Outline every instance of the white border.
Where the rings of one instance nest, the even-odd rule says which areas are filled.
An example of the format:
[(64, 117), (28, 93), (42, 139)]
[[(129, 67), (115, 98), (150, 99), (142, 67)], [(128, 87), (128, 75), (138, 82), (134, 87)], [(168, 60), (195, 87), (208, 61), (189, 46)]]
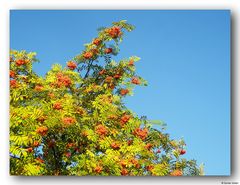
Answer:
[[(0, 81), (1, 86), (0, 93), (0, 107), (1, 111), (0, 136), (0, 149), (1, 153), (0, 158), (0, 184), (3, 185), (7, 184), (10, 185), (14, 184), (23, 185), (32, 184), (36, 185), (49, 184), (53, 185), (54, 184), (73, 184), (77, 183), (86, 184), (120, 184), (124, 183), (131, 184), (144, 184), (148, 183), (155, 184), (221, 184), (221, 182), (236, 182), (240, 183), (239, 172), (239, 155), (240, 157), (239, 148), (239, 115), (238, 117), (239, 103), (238, 95), (239, 89), (239, 66), (236, 61), (239, 61), (239, 56), (237, 51), (240, 51), (239, 45), (240, 40), (237, 34), (240, 32), (239, 25), (240, 0), (167, 0), (163, 1), (159, 0), (77, 0), (0, 0), (0, 46), (1, 50), (0, 57), (0, 72), (1, 76)], [(106, 178), (102, 177), (10, 177), (8, 174), (8, 132), (8, 81), (8, 62), (9, 40), (9, 9), (230, 9), (232, 12), (232, 34), (232, 88), (232, 149), (232, 163), (234, 163), (234, 168), (232, 168), (232, 177), (185, 177), (181, 178), (153, 177), (134, 177), (136, 178), (110, 177)]]

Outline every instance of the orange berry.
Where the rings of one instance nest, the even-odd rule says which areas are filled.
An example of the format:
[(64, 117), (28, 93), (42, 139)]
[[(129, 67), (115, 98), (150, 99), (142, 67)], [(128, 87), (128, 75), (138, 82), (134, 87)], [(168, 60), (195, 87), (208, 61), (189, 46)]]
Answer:
[(148, 129), (146, 128), (142, 129), (140, 128), (136, 128), (133, 133), (135, 135), (139, 137), (143, 140), (146, 139), (146, 138), (148, 134)]
[(113, 77), (111, 76), (109, 76), (105, 78), (105, 82), (107, 83), (111, 83), (113, 79)]
[(17, 82), (14, 78), (13, 80), (10, 80), (10, 87), (13, 88), (17, 87)]
[(112, 82), (110, 85), (109, 83), (109, 88), (113, 90), (115, 87), (115, 86)]
[(64, 119), (62, 120), (65, 125), (71, 125), (77, 121), (73, 118), (71, 117), (64, 117), (66, 118), (62, 118)]
[(106, 70), (104, 69), (100, 71), (99, 74), (100, 75), (102, 75), (106, 73)]
[(103, 168), (100, 166), (96, 166), (94, 170), (96, 173), (101, 173)]
[(105, 54), (109, 54), (112, 53), (112, 48), (106, 48), (104, 51)]
[(10, 77), (13, 78), (14, 78), (16, 74), (15, 73), (14, 71), (10, 70)]
[(134, 60), (131, 59), (128, 64), (130, 66), (134, 66)]
[(149, 150), (152, 148), (152, 144), (149, 143), (145, 145), (145, 147), (148, 151)]
[(63, 108), (62, 107), (61, 103), (57, 102), (53, 104), (53, 109), (59, 110)]
[(134, 159), (131, 159), (131, 163), (134, 165), (135, 165), (136, 168), (140, 168), (140, 164), (139, 164), (138, 160)]
[(127, 89), (121, 89), (120, 92), (121, 95), (124, 96), (129, 93), (129, 90)]
[(114, 77), (116, 79), (118, 79), (122, 77), (122, 75), (120, 74), (115, 74)]
[(133, 84), (139, 85), (141, 82), (139, 79), (140, 78), (134, 77), (133, 77), (131, 81)]
[(153, 165), (150, 165), (146, 166), (146, 168), (148, 171), (152, 171), (154, 168), (154, 166)]
[(54, 93), (50, 93), (47, 95), (51, 98), (54, 98), (55, 97)]
[(113, 142), (112, 144), (111, 142), (111, 147), (116, 150), (120, 149), (120, 144), (119, 144), (115, 142)]
[(124, 175), (128, 175), (128, 170), (124, 168), (121, 170), (121, 175), (126, 176)]
[(39, 142), (38, 141), (34, 141), (33, 145), (34, 147), (38, 147), (39, 146)]
[(67, 76), (62, 74), (62, 73), (59, 72), (56, 76), (57, 76), (57, 82), (56, 82), (58, 87), (64, 86), (67, 87), (71, 85), (72, 83), (71, 78)]
[(141, 166), (139, 163), (134, 166), (139, 169)]
[(48, 128), (44, 126), (40, 127), (39, 126), (36, 130), (37, 133), (43, 136), (45, 136), (47, 134)]
[(22, 59), (18, 59), (17, 61), (16, 59), (16, 65), (19, 66), (26, 64), (26, 61)]
[(67, 67), (72, 70), (74, 70), (77, 66), (78, 65), (74, 62), (72, 61), (68, 61), (70, 62), (67, 62)]
[(121, 28), (116, 26), (113, 27), (106, 30), (106, 31), (109, 35), (110, 37), (115, 38), (120, 37), (118, 36), (122, 35)]
[(101, 40), (101, 39), (96, 38), (95, 40), (94, 38), (93, 44), (97, 45), (96, 46), (100, 45), (102, 41)]
[(93, 57), (93, 53), (91, 52), (85, 52), (83, 55), (83, 56), (85, 59), (89, 59)]
[(122, 126), (126, 123), (128, 122), (131, 117), (130, 115), (126, 115), (126, 114), (122, 116), (120, 122)]
[(102, 136), (105, 136), (107, 133), (108, 132), (104, 125), (100, 125), (96, 126), (96, 133)]
[(29, 148), (27, 148), (27, 152), (29, 152), (29, 153), (33, 152), (33, 148), (31, 147)]
[(173, 171), (170, 173), (170, 176), (182, 176), (183, 174), (183, 172), (181, 170), (177, 169)]
[(41, 85), (36, 85), (34, 89), (37, 91), (42, 91), (44, 87)]
[(180, 155), (184, 155), (186, 152), (186, 150), (181, 149), (180, 151)]
[(120, 161), (120, 163), (122, 167), (126, 167), (127, 163), (125, 160), (121, 160), (123, 161)]
[(67, 148), (71, 148), (75, 146), (75, 144), (73, 143), (67, 143)]

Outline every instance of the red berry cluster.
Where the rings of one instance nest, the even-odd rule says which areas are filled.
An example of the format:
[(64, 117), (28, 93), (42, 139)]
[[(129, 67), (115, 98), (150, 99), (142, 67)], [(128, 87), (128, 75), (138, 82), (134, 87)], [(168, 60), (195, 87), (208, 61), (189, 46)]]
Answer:
[(131, 163), (137, 168), (140, 168), (140, 164), (139, 164), (138, 160), (134, 159), (131, 159)]
[(17, 59), (19, 60), (16, 60), (16, 65), (19, 66), (26, 64), (26, 60), (21, 59)]
[(147, 143), (145, 146), (146, 149), (149, 150), (152, 148), (152, 144), (151, 143)]
[(125, 168), (124, 167), (121, 171), (121, 175), (125, 176), (128, 175), (128, 170)]
[(87, 59), (91, 59), (93, 57), (93, 53), (91, 52), (85, 52), (83, 55), (84, 58)]
[(120, 92), (121, 95), (124, 96), (129, 93), (129, 90), (127, 89), (121, 89)]
[(111, 144), (111, 148), (115, 149), (116, 150), (120, 149), (120, 144), (119, 144), (115, 142), (114, 142), (112, 143)]
[(47, 134), (48, 128), (45, 126), (41, 126), (43, 127), (38, 127), (36, 130), (37, 133), (43, 136), (45, 136)]
[(104, 125), (100, 125), (96, 126), (96, 133), (102, 136), (105, 136), (107, 133), (108, 132)]
[(130, 120), (131, 116), (126, 114), (122, 116), (120, 122), (122, 126), (128, 122)]
[(106, 70), (104, 69), (100, 71), (99, 74), (100, 75), (102, 75), (106, 73)]
[(57, 86), (59, 87), (63, 86), (67, 87), (71, 85), (72, 83), (71, 79), (69, 79), (71, 78), (67, 76), (62, 74), (63, 73), (58, 73), (57, 76)]
[(54, 93), (48, 93), (48, 95), (50, 98), (54, 98), (55, 97)]
[(96, 173), (101, 173), (103, 169), (101, 166), (96, 166), (94, 170)]
[(181, 170), (177, 169), (173, 171), (170, 173), (170, 176), (182, 176), (183, 174), (183, 172)]
[(133, 133), (135, 135), (139, 137), (143, 140), (146, 139), (146, 138), (148, 134), (148, 129), (146, 128), (142, 129), (140, 128), (136, 128)]
[(41, 85), (36, 85), (34, 89), (37, 91), (42, 91), (44, 87)]
[(57, 102), (53, 104), (53, 109), (59, 110), (62, 109), (62, 106), (60, 102)]
[(154, 168), (154, 166), (153, 165), (150, 165), (146, 166), (146, 168), (148, 171), (152, 171)]
[(33, 152), (33, 148), (31, 147), (26, 149), (28, 153), (29, 151), (29, 153)]
[(180, 155), (184, 155), (186, 152), (186, 150), (182, 149), (179, 151)]
[(14, 71), (10, 70), (10, 78), (14, 78), (16, 74), (15, 73)]
[(62, 119), (63, 123), (66, 125), (71, 125), (77, 121), (73, 118), (71, 117), (66, 117)]
[(120, 164), (122, 167), (126, 167), (127, 163), (125, 160), (121, 160), (120, 163)]
[(78, 65), (74, 62), (72, 61), (68, 61), (70, 62), (67, 62), (67, 67), (72, 70), (74, 70), (77, 66)]
[(93, 40), (93, 44), (97, 46), (99, 46), (101, 44), (102, 40), (97, 38)]
[(131, 59), (128, 64), (130, 66), (134, 66), (134, 60)]
[(34, 141), (33, 145), (34, 147), (38, 147), (40, 145), (38, 141)]
[(121, 78), (122, 74), (120, 73), (118, 73), (114, 75), (114, 78), (117, 79)]
[(17, 82), (14, 78), (13, 80), (10, 80), (10, 87), (13, 88), (17, 87)]
[(110, 37), (115, 38), (116, 38), (122, 35), (121, 28), (116, 26), (111, 28), (110, 28), (105, 31), (109, 34)]
[(112, 53), (112, 48), (106, 48), (104, 51), (105, 54), (109, 54)]
[(133, 84), (139, 85), (141, 82), (138, 77), (133, 77), (131, 81)]
[(107, 83), (111, 83), (113, 79), (113, 77), (111, 76), (107, 76), (105, 79), (106, 84)]

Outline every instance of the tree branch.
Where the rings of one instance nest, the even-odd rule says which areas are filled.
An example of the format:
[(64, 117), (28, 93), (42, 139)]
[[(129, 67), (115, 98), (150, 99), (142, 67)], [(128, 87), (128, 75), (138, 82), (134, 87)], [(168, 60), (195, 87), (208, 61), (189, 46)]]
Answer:
[(92, 59), (88, 66), (87, 71), (83, 79), (86, 79), (88, 76), (92, 66), (93, 62), (93, 61)]

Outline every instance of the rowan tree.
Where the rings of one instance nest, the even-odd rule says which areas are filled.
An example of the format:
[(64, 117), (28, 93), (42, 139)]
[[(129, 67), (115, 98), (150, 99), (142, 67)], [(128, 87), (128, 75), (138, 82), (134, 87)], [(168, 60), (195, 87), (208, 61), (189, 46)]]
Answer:
[(124, 21), (115, 22), (109, 27), (103, 27), (98, 30), (98, 36), (89, 43), (85, 44), (85, 49), (79, 54), (67, 62), (65, 67), (55, 63), (50, 70), (43, 77), (34, 72), (32, 68), (33, 63), (38, 61), (35, 53), (31, 52), (11, 50), (10, 55), (10, 175), (72, 175), (81, 176), (85, 175), (118, 176), (122, 175), (137, 176), (144, 176), (148, 175), (163, 176), (201, 175), (201, 170), (196, 164), (196, 160), (188, 160), (183, 157), (186, 152), (184, 140), (174, 140), (162, 129), (155, 129), (152, 125), (162, 123), (149, 120), (144, 116), (140, 117), (124, 105), (123, 101), (124, 97), (132, 95), (134, 86), (146, 86), (147, 82), (141, 77), (136, 74), (135, 63), (139, 61), (140, 57), (134, 56), (114, 62), (114, 57), (120, 52), (119, 45), (127, 32), (131, 32), (135, 27)]

